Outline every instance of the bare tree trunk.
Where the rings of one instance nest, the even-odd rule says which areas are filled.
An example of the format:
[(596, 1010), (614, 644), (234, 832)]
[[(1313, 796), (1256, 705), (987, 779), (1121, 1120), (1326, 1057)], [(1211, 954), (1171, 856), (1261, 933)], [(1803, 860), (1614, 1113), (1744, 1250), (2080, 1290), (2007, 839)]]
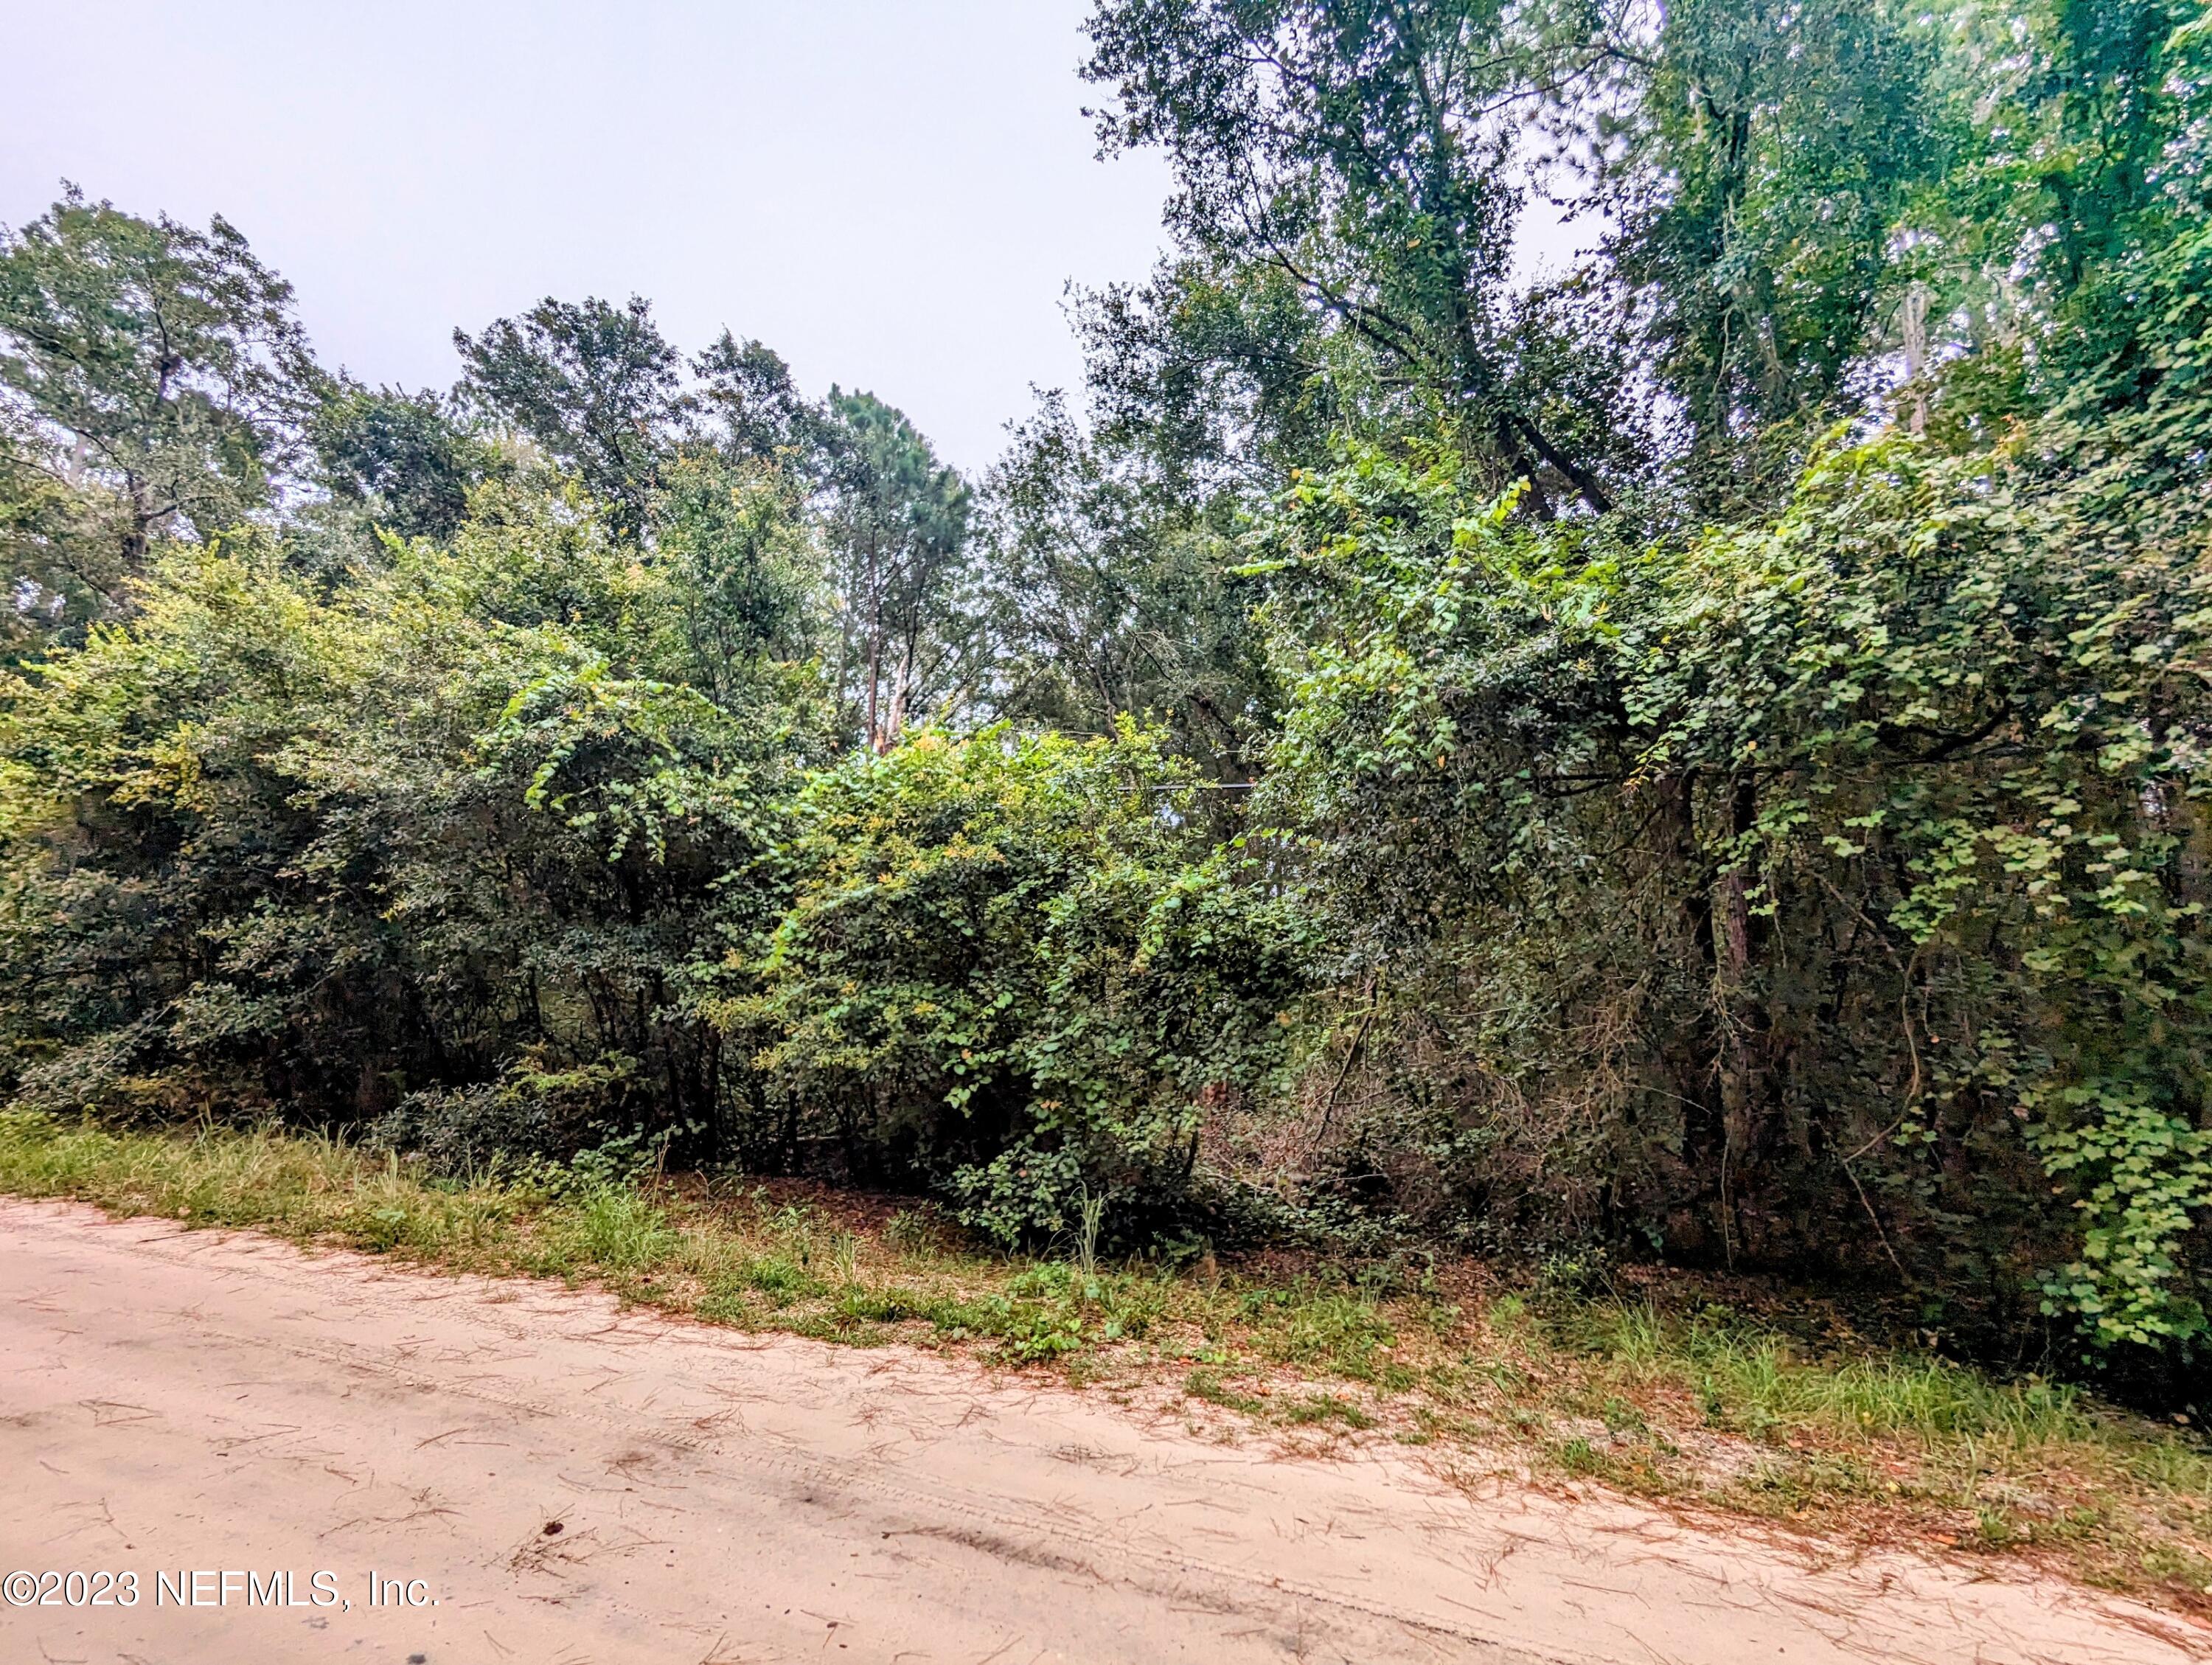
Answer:
[(880, 754), (884, 750), (878, 726), (878, 702), (880, 656), (880, 631), (872, 625), (867, 665), (866, 732), (869, 748)]
[(1929, 299), (1926, 285), (1915, 281), (1908, 289), (1901, 305), (1901, 331), (1911, 401), (1908, 428), (1916, 436), (1925, 435), (1929, 413), (1928, 389), (1923, 379), (1927, 362), (1926, 318)]
[(912, 672), (910, 658), (902, 661), (892, 687), (890, 702), (884, 721), (884, 732), (878, 750), (887, 750), (902, 732), (907, 714), (907, 702)]

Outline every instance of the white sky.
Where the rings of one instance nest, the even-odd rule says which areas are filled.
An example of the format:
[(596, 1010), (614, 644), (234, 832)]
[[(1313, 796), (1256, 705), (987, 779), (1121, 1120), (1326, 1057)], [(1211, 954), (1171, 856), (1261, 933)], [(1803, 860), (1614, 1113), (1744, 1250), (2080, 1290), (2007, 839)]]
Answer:
[[(1000, 453), (1005, 424), (1031, 409), (1030, 386), (1080, 387), (1080, 358), (1061, 307), (1066, 286), (1143, 277), (1154, 262), (1169, 176), (1151, 154), (1098, 163), (1079, 65), (1085, 0), (0, 0), (11, 76), (0, 112), (0, 222), (17, 226), (41, 213), (66, 179), (130, 211), (201, 222), (222, 212), (292, 284), (320, 358), (370, 381), (447, 387), (459, 372), (450, 333), (524, 310), (543, 296), (649, 297), (664, 334), (689, 354), (728, 326), (784, 354), (805, 391), (864, 387), (908, 411), (948, 459), (975, 473)], [(1557, 265), (1589, 238), (1536, 204), (1522, 222), (1522, 272)]]
[(1064, 285), (1143, 276), (1158, 249), (1166, 171), (1150, 155), (1098, 164), (1079, 77), (1084, 0), (9, 0), (0, 11), (13, 68), (0, 117), (0, 222), (17, 226), (44, 210), (65, 178), (131, 211), (201, 222), (221, 211), (293, 285), (319, 356), (368, 380), (447, 386), (458, 372), (449, 334), (525, 308), (544, 295), (648, 296), (664, 333), (689, 353), (728, 325), (784, 353), (806, 391), (863, 386), (906, 410), (951, 461), (979, 471), (1001, 449), (1003, 423), (1030, 409), (1030, 385), (1079, 386), (1081, 364), (1061, 309)]

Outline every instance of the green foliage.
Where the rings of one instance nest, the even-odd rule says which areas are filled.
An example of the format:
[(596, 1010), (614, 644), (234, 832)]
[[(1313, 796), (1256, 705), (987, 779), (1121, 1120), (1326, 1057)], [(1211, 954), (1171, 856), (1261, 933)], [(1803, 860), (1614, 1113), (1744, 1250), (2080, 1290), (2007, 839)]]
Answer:
[(806, 460), (820, 444), (821, 415), (799, 394), (782, 357), (757, 339), (738, 343), (728, 330), (693, 361), (692, 369), (699, 380), (698, 403), (723, 423), (722, 452), (734, 462)]
[[(401, 550), (387, 570), (325, 598), (297, 581), (256, 541), (172, 553), (137, 593), (137, 617), (28, 668), (13, 687), (3, 742), (5, 827), (11, 842), (8, 960), (25, 1094), (37, 1103), (172, 1105), (210, 1094), (319, 1115), (380, 1114), (412, 1090), (490, 1081), (526, 1053), (540, 1077), (623, 1054), (655, 1079), (661, 1118), (712, 1120), (696, 1032), (674, 1016), (672, 977), (701, 922), (724, 915), (714, 882), (760, 844), (789, 737), (739, 723), (694, 690), (638, 673), (657, 639), (635, 617), (658, 593), (657, 577), (593, 535), (588, 520), (534, 516), (473, 526), (453, 551)], [(635, 1108), (604, 1070), (607, 1115)]]
[(811, 781), (795, 800), (799, 833), (787, 854), (793, 896), (757, 967), (759, 992), (713, 1007), (717, 1025), (759, 1046), (757, 1061), (786, 1110), (781, 1139), (832, 1143), (851, 1171), (872, 1175), (902, 1166), (937, 1176), (963, 1203), (963, 1218), (1010, 1243), (1069, 1231), (1085, 1189), (1110, 1199), (1118, 1220), (1171, 1208), (1190, 1180), (1200, 1106), (1262, 1088), (1282, 1059), (1285, 1007), (1298, 995), (1303, 932), (1295, 905), (1251, 884), (1236, 860), (1212, 855), (1188, 822), (1191, 775), (1161, 751), (1158, 735), (1126, 726), (1110, 740), (1025, 737), (1001, 726), (963, 739), (928, 730), (880, 757), (862, 754)]
[(1117, 285), (1083, 295), (1076, 319), (1086, 352), (1086, 379), (1102, 445), (1109, 455), (1133, 462), (1144, 480), (1171, 506), (1234, 496), (1252, 480), (1324, 453), (1331, 433), (1358, 411), (1341, 384), (1359, 378), (1358, 352), (1329, 330), (1290, 274), (1202, 251), (1170, 259), (1143, 286)]
[[(2094, 1346), (2160, 1345), (2203, 1334), (2204, 1263), (2186, 1247), (2211, 1196), (2203, 1064), (2212, 1036), (2201, 860), (2208, 575), (2191, 544), (2087, 536), (2083, 480), (2043, 477), (2016, 453), (1954, 459), (1891, 438), (1821, 458), (1773, 527), (1635, 550), (1589, 532), (1527, 532), (1467, 492), (1448, 453), (1417, 468), (1369, 453), (1294, 488), (1262, 545), (1285, 586), (1277, 610), (1289, 703), (1268, 804), (1309, 841), (1315, 884), (1339, 898), (1337, 934), (1425, 1013), (1441, 979), (1460, 989), (1476, 1068), (1430, 1134), (1432, 1159), (1494, 1208), (1522, 1116), (1537, 1107), (1587, 1129), (1589, 1207), (1627, 1201), (1684, 1237), (1774, 1259), (1848, 1241), (1857, 1213), (1864, 1250), (1900, 1257), (1962, 1299), (2041, 1288), (2046, 1312), (2078, 1317)], [(2031, 1158), (2081, 1216), (2079, 1259), (2033, 1193)], [(1538, 1121), (1528, 1172), (1557, 1160), (1558, 1120)]]
[(468, 518), (471, 488), (501, 470), (501, 459), (492, 444), (459, 422), (434, 392), (408, 394), (389, 388), (373, 391), (348, 380), (327, 397), (312, 419), (309, 430), (322, 471), (335, 497), (366, 509), (372, 522), (404, 538), (449, 539)]
[(616, 526), (634, 536), (641, 531), (683, 406), (678, 392), (680, 356), (652, 324), (649, 302), (635, 296), (622, 308), (592, 296), (576, 305), (549, 297), (519, 319), (499, 319), (474, 338), (457, 329), (453, 339), (465, 366), (464, 386), (469, 398), (489, 414), (511, 422), (579, 478), (604, 505)]
[(731, 465), (712, 453), (679, 457), (668, 469), (655, 513), (657, 566), (666, 580), (662, 614), (672, 641), (657, 655), (665, 674), (696, 687), (719, 705), (772, 726), (807, 706), (812, 673), (800, 664), (814, 657), (819, 622), (820, 566), (793, 485), (781, 471), (756, 463)]
[(119, 559), (106, 512), (111, 506), (50, 465), (50, 439), (32, 413), (0, 401), (0, 553), (15, 580), (17, 605), (6, 616), (0, 644), (9, 661), (40, 649), (50, 637), (74, 634), (109, 605), (102, 585), (112, 583)]
[[(1158, 145), (1173, 166), (1177, 188), (1166, 216), (1189, 256), (1129, 322), (1157, 321), (1194, 352), (1138, 353), (1184, 373), (1210, 361), (1257, 385), (1261, 407), (1282, 410), (1294, 366), (1316, 373), (1313, 343), (1339, 335), (1392, 382), (1464, 422), (1472, 449), (1505, 481), (1527, 477), (1540, 496), (1555, 482), (1600, 513), (1613, 499), (1584, 460), (1567, 454), (1537, 419), (1542, 412), (1509, 386), (1517, 345), (1507, 294), (1514, 218), (1522, 198), (1509, 165), (1514, 130), (1494, 117), (1519, 102), (1533, 110), (1534, 87), (1580, 70), (1546, 64), (1545, 42), (1524, 40), (1513, 9), (1484, 0), (1422, 4), (1227, 3), (1227, 0), (1101, 0), (1087, 25), (1095, 48), (1084, 74), (1113, 90), (1097, 131), (1109, 149)], [(1302, 325), (1279, 316), (1260, 336), (1272, 351), (1250, 351), (1251, 330), (1210, 331), (1182, 304), (1194, 294), (1248, 301), (1296, 296), (1308, 316)], [(1609, 39), (1583, 19), (1587, 42)]]
[(447, 1176), (485, 1175), (574, 1152), (575, 1173), (590, 1174), (610, 1161), (605, 1145), (586, 1150), (592, 1130), (618, 1123), (623, 1108), (638, 1104), (641, 1096), (635, 1058), (611, 1053), (567, 1070), (548, 1071), (520, 1059), (497, 1081), (427, 1088), (411, 1093), (367, 1127), (365, 1146), (419, 1158), (429, 1173)]
[(218, 216), (204, 232), (167, 218), (144, 221), (70, 191), (40, 217), (0, 240), (0, 526), (10, 530), (18, 607), (74, 629), (112, 613), (161, 536), (210, 536), (264, 509), (275, 480), (299, 459), (299, 423), (313, 407), (321, 380), (291, 307), (291, 288), (253, 257), (242, 234)]
[(837, 686), (865, 744), (880, 751), (894, 742), (909, 720), (957, 688), (968, 637), (958, 595), (971, 506), (968, 487), (902, 413), (866, 392), (845, 393), (834, 386), (820, 428), (819, 460), (827, 484), (825, 524), (840, 629)]
[(1682, 408), (1692, 491), (1707, 513), (1770, 501), (1786, 489), (1796, 447), (1775, 440), (1807, 437), (1803, 422), (1832, 415), (1914, 267), (1892, 258), (1891, 245), (1917, 194), (1942, 175), (1948, 131), (1934, 107), (1938, 20), (1923, 9), (1862, 0), (1698, 0), (1668, 6), (1649, 58), (1626, 71), (1640, 84), (1625, 121), (1601, 102), (1565, 110), (1566, 121), (1594, 146), (1601, 195), (1619, 217), (1610, 249), (1619, 279), (1646, 298), (1645, 329), (1655, 368)]
[[(257, 1116), (366, 1130), (395, 1167), (347, 1204), (347, 1229), (395, 1254), (459, 1229), (400, 1186), (400, 1153), (451, 1182), (514, 1170), (574, 1213), (544, 1252), (634, 1282), (692, 1250), (623, 1189), (637, 1162), (809, 1171), (927, 1193), (999, 1244), (1072, 1243), (1078, 1279), (979, 1301), (863, 1286), (842, 1244), (781, 1227), (772, 1251), (694, 1268), (721, 1313), (787, 1301), (832, 1329), (928, 1317), (1042, 1358), (1135, 1322), (1101, 1255), (1277, 1227), (1402, 1267), (1407, 1229), (1536, 1255), (1584, 1285), (1638, 1255), (1836, 1273), (1896, 1284), (1953, 1342), (2187, 1370), (2206, 1347), (2212, 1139), (2205, 848), (2212, 250), (2203, 223), (2212, 28), (2175, 0), (1911, 9), (1880, 3), (1100, 0), (1090, 26), (1104, 142), (1166, 154), (1174, 245), (1151, 283), (1080, 300), (1090, 410), (1048, 396), (978, 498), (901, 412), (865, 393), (803, 398), (777, 354), (730, 331), (687, 362), (635, 300), (544, 304), (468, 337), (456, 396), (374, 391), (315, 369), (281, 281), (218, 219), (205, 232), (69, 197), (0, 244), (0, 547), (11, 563), (0, 696), (0, 1033), (9, 1095), (57, 1112)], [(1245, 1314), (1284, 1357), (1395, 1383), (1373, 1301), (1309, 1291), (1291, 1314)], [(1579, 266), (1535, 274), (1516, 240), (1538, 192), (1607, 228)]]
[(1137, 468), (1085, 434), (1056, 396), (1022, 428), (988, 484), (994, 558), (986, 580), (994, 599), (994, 706), (1002, 714), (1076, 732), (1106, 732), (1123, 713), (1168, 727), (1176, 749), (1233, 780), (1248, 775), (1273, 704), (1258, 642), (1247, 621), (1258, 589), (1224, 569), (1229, 539), (1202, 515), (1164, 503)]

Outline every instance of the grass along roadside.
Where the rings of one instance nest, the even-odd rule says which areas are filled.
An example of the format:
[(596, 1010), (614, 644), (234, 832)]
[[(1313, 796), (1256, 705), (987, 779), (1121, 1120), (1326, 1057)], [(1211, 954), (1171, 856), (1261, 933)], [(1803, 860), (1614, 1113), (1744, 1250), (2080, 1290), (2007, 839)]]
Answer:
[(119, 1132), (21, 1113), (0, 1113), (0, 1193), (83, 1200), (107, 1209), (352, 1247), (446, 1269), (599, 1282), (624, 1298), (711, 1322), (864, 1345), (895, 1340), (976, 1352), (1008, 1367), (1044, 1367), (1114, 1394), (1177, 1396), (1191, 1420), (1227, 1436), (1255, 1426), (1287, 1440), (1360, 1436), (1432, 1447), (1440, 1466), (1473, 1486), (1502, 1476), (1569, 1488), (1595, 1485), (1856, 1541), (1909, 1541), (1938, 1553), (2029, 1558), (2082, 1580), (2212, 1616), (2212, 1452), (2197, 1433), (2127, 1415), (2063, 1384), (2001, 1381), (1928, 1354), (1851, 1350), (1820, 1354), (1736, 1312), (1659, 1300), (1495, 1287), (1479, 1271), (1352, 1279), (1316, 1263), (1163, 1268), (1006, 1256), (979, 1249), (926, 1210), (752, 1182), (630, 1182), (574, 1170), (450, 1183), (331, 1139), (265, 1131)]

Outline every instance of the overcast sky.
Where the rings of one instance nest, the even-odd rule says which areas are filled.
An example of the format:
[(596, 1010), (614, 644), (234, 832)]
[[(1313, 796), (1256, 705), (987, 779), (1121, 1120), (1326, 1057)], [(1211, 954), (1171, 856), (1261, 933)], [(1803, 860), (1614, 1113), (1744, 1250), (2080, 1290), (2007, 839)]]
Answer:
[(1079, 77), (1085, 0), (16, 0), (6, 9), (10, 96), (0, 105), (0, 221), (17, 226), (42, 211), (65, 178), (129, 210), (201, 222), (220, 211), (291, 282), (319, 356), (368, 380), (447, 386), (458, 371), (449, 337), (548, 295), (649, 296), (664, 332), (688, 352), (728, 326), (783, 352), (807, 391), (863, 386), (906, 410), (953, 462), (979, 470), (1000, 450), (1003, 423), (1030, 408), (1030, 385), (1076, 386), (1080, 364), (1061, 309), (1064, 285), (1142, 276), (1159, 246), (1165, 170), (1151, 156), (1098, 162)]

